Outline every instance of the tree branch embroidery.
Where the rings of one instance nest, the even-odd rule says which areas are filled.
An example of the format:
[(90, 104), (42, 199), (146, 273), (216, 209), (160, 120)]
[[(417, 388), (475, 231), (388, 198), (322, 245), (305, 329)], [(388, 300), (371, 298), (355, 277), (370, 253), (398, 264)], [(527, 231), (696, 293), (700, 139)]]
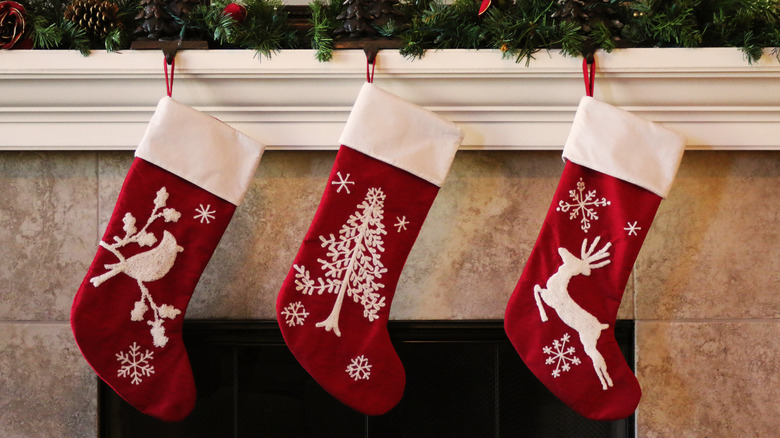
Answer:
[(169, 304), (157, 305), (144, 283), (155, 281), (165, 276), (173, 266), (178, 253), (183, 251), (172, 234), (165, 229), (161, 243), (156, 247), (141, 253), (125, 258), (119, 250), (129, 244), (134, 243), (142, 247), (153, 246), (157, 241), (155, 235), (146, 230), (156, 219), (163, 218), (165, 222), (177, 222), (182, 215), (174, 208), (165, 208), (169, 194), (164, 186), (156, 194), (153, 209), (148, 220), (140, 231), (136, 229), (136, 219), (131, 213), (127, 212), (123, 218), (125, 237), (114, 236), (111, 244), (102, 241), (98, 244), (113, 254), (119, 259), (117, 263), (103, 265), (108, 271), (89, 280), (95, 287), (119, 274), (123, 273), (136, 280), (142, 295), (130, 313), (132, 321), (144, 321), (146, 312), (151, 308), (154, 320), (145, 321), (151, 326), (150, 331), (155, 347), (164, 347), (168, 342), (163, 325), (164, 318), (174, 319), (182, 312)]
[(355, 302), (363, 305), (363, 316), (372, 322), (378, 318), (378, 311), (385, 306), (385, 297), (380, 295), (377, 291), (385, 286), (378, 281), (387, 270), (381, 262), (381, 254), (384, 250), (382, 236), (387, 233), (382, 222), (384, 203), (386, 196), (380, 188), (370, 188), (363, 202), (357, 206), (357, 211), (353, 213), (342, 227), (337, 238), (332, 234), (327, 237), (319, 236), (322, 248), (327, 248), (327, 256), (330, 260), (318, 259), (325, 276), (312, 280), (310, 273), (304, 266), (294, 265), (296, 290), (308, 295), (327, 293), (336, 293), (337, 297), (330, 315), (323, 321), (317, 323), (315, 327), (324, 327), (326, 331), (332, 331), (338, 336), (342, 336), (338, 323), (344, 296), (352, 297)]

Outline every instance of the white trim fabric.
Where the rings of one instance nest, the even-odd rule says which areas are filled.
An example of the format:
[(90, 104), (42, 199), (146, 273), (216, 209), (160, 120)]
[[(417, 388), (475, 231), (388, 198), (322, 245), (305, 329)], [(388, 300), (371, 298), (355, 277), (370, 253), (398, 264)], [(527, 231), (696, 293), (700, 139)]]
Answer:
[(640, 186), (664, 198), (668, 195), (670, 189), (680, 163), (685, 146), (685, 140), (682, 136), (659, 125), (642, 119), (635, 115), (613, 106), (585, 96), (581, 101), (574, 119), (573, 125), (563, 151), (563, 158), (578, 164)]
[(463, 133), (456, 125), (423, 108), (402, 99), (367, 82), (363, 86), (347, 121), (339, 142), (344, 145), (409, 172), (432, 183), (437, 186), (441, 186), (449, 170), (455, 154), (463, 138)]
[(157, 108), (136, 151), (135, 156), (143, 159), (183, 178), (235, 205), (240, 205), (265, 147), (261, 144), (213, 117), (180, 103), (166, 96), (159, 101)]

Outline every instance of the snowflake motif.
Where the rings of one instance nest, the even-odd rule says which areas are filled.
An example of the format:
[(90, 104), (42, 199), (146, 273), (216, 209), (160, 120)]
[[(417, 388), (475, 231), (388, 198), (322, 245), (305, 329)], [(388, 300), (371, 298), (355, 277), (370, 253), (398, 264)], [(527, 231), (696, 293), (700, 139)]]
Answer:
[(209, 224), (211, 220), (215, 218), (214, 213), (217, 211), (213, 210), (210, 210), (210, 204), (204, 208), (202, 204), (199, 204), (199, 208), (195, 210), (197, 213), (194, 217), (194, 219), (199, 219), (200, 223), (204, 223)]
[(556, 211), (565, 212), (571, 211), (569, 218), (571, 221), (581, 215), (581, 228), (586, 234), (591, 226), (590, 221), (599, 219), (594, 207), (601, 207), (611, 205), (611, 202), (604, 197), (600, 199), (596, 199), (596, 190), (592, 190), (585, 193), (585, 184), (580, 177), (576, 190), (569, 190), (569, 196), (574, 202), (570, 203), (560, 200)]
[(306, 318), (310, 313), (306, 312), (304, 307), (300, 301), (289, 304), (285, 309), (280, 313), (285, 316), (285, 322), (290, 326), (303, 325)]
[(129, 353), (121, 352), (116, 354), (117, 359), (121, 365), (117, 372), (117, 377), (131, 378), (131, 384), (137, 385), (142, 382), (142, 377), (147, 377), (154, 373), (154, 367), (149, 363), (153, 358), (153, 352), (146, 350), (143, 354), (139, 352), (140, 348), (135, 342), (129, 348)]
[(637, 230), (642, 230), (640, 229), (642, 228), (637, 226), (638, 221), (632, 222), (634, 223), (627, 222), (627, 227), (623, 228), (628, 232), (628, 236), (632, 235), (637, 236)]
[(349, 181), (350, 174), (348, 173), (344, 178), (339, 171), (336, 176), (339, 178), (339, 181), (332, 181), (331, 184), (338, 186), (337, 191), (338, 194), (343, 189), (349, 194), (351, 193), (348, 186), (350, 184), (355, 184), (355, 181)]
[(579, 358), (574, 356), (575, 348), (571, 346), (567, 348), (565, 346), (570, 339), (570, 334), (564, 334), (560, 341), (555, 339), (552, 346), (547, 346), (543, 348), (544, 354), (551, 356), (546, 359), (545, 364), (548, 365), (555, 364), (555, 368), (552, 372), (552, 376), (555, 378), (559, 377), (562, 371), (566, 372), (571, 369), (570, 364), (579, 365), (581, 362)]
[(407, 230), (406, 226), (410, 222), (406, 220), (405, 216), (403, 216), (399, 218), (398, 217), (396, 218), (398, 222), (394, 225), (394, 226), (398, 228), (397, 230), (399, 233), (403, 230)]
[(360, 380), (369, 380), (370, 376), (370, 370), (372, 366), (368, 364), (368, 359), (362, 355), (355, 358), (351, 359), (351, 363), (345, 370), (349, 375), (349, 377), (353, 378), (355, 381)]

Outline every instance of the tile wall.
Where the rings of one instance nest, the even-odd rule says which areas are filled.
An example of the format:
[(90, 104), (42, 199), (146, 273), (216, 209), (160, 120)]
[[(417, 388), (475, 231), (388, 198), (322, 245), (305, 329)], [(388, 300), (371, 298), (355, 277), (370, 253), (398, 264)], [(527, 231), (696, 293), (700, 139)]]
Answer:
[[(777, 408), (780, 397), (780, 231), (780, 152), (689, 152), (685, 154), (675, 186), (661, 206), (629, 281), (619, 316), (636, 320), (637, 354), (636, 372), (644, 392), (637, 416), (639, 437), (769, 437), (777, 432)], [(72, 338), (68, 321), (71, 301), (91, 261), (133, 156), (130, 152), (0, 152), (0, 437), (96, 437), (96, 377), (82, 358)], [(391, 310), (391, 319), (499, 319), (533, 245), (563, 168), (558, 152), (476, 152), (460, 151), (406, 265)], [(315, 211), (334, 158), (335, 152), (271, 152), (265, 154), (247, 195), (201, 279), (188, 310), (187, 318), (273, 319), (276, 294)]]

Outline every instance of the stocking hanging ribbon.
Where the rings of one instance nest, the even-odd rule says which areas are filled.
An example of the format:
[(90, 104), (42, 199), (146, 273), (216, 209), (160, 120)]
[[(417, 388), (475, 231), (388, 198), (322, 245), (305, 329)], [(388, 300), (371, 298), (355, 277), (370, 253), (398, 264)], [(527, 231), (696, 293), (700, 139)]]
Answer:
[(584, 82), (585, 83), (586, 95), (593, 98), (594, 92), (594, 83), (596, 66), (595, 59), (586, 57), (583, 60), (582, 66)]
[[(164, 70), (166, 86), (167, 96), (172, 97), (173, 86), (175, 65), (175, 56), (170, 58), (166, 55), (164, 59)], [(170, 64), (170, 77), (168, 71), (168, 67)]]

